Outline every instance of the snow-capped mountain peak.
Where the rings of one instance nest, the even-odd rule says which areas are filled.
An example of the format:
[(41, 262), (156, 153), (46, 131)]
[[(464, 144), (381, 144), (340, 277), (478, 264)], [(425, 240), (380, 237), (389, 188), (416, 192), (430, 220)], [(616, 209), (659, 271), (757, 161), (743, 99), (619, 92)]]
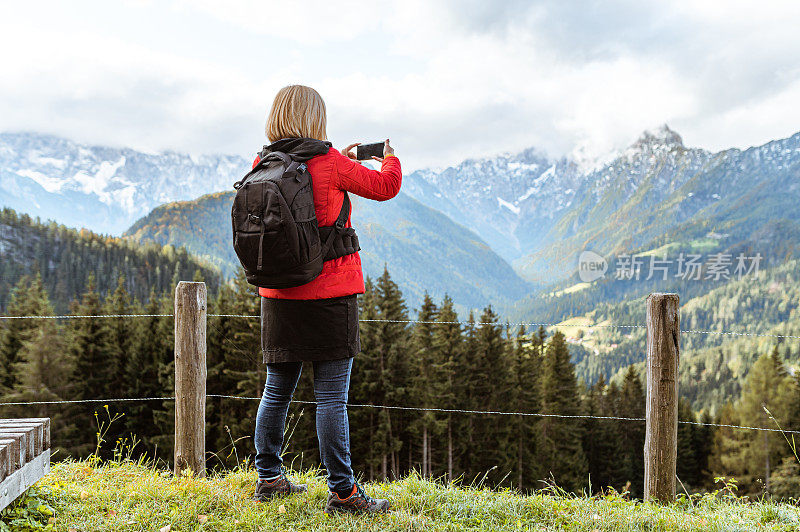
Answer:
[[(404, 189), (417, 200), (443, 211), (455, 220), (478, 233), (507, 260), (514, 261), (536, 249), (553, 237), (547, 233), (557, 230), (567, 234), (578, 233), (583, 224), (600, 212), (610, 212), (629, 201), (639, 201), (651, 208), (666, 197), (691, 198), (685, 212), (708, 207), (725, 199), (730, 186), (751, 182), (739, 174), (774, 176), (792, 168), (799, 159), (800, 134), (745, 151), (730, 150), (717, 154), (698, 148), (686, 148), (680, 135), (666, 125), (643, 132), (626, 150), (596, 160), (590, 165), (571, 157), (553, 161), (530, 149), (516, 156), (506, 156), (470, 161), (438, 172), (422, 170), (413, 173), (404, 180)], [(729, 170), (729, 181), (696, 179), (714, 165), (733, 164), (734, 159), (740, 162)], [(693, 189), (683, 192), (684, 185)]]
[(644, 131), (632, 146), (640, 148), (647, 146), (651, 147), (656, 146), (683, 147), (683, 142), (681, 136), (666, 124), (664, 124), (656, 128)]
[(30, 132), (0, 134), (0, 189), (3, 205), (46, 218), (52, 218), (68, 225), (88, 228), (102, 233), (120, 234), (135, 220), (159, 205), (169, 201), (193, 199), (205, 193), (228, 189), (248, 168), (247, 162), (240, 157), (221, 155), (192, 156), (173, 152), (146, 153), (129, 149), (86, 145), (58, 137)]

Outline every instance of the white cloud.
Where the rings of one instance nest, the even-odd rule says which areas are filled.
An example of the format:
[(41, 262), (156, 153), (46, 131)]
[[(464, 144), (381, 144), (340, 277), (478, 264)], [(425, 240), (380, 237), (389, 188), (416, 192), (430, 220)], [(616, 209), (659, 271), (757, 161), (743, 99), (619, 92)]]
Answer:
[(195, 152), (253, 152), (263, 140), (263, 120), (272, 96), (281, 85), (299, 81), (319, 88), (329, 107), (329, 136), (338, 144), (391, 137), (407, 167), (450, 164), (466, 157), (537, 146), (556, 156), (580, 148), (582, 154), (593, 155), (631, 143), (644, 128), (667, 122), (691, 144), (715, 149), (756, 144), (800, 130), (800, 112), (795, 104), (800, 94), (800, 3), (755, 4), (748, 2), (556, 2), (409, 1), (403, 2), (257, 2), (248, 0), (180, 2), (133, 2), (118, 4), (20, 6), (0, 21), (0, 124), (0, 129), (39, 129), (89, 142)]
[(180, 0), (178, 3), (183, 11), (201, 10), (220, 20), (226, 21), (248, 31), (301, 43), (324, 44), (333, 40), (347, 40), (363, 35), (371, 24), (380, 23), (380, 18), (375, 18), (375, 5), (353, 0), (340, 0), (333, 2), (326, 0), (311, 0), (292, 2), (277, 0), (227, 0), (223, 2), (212, 0)]

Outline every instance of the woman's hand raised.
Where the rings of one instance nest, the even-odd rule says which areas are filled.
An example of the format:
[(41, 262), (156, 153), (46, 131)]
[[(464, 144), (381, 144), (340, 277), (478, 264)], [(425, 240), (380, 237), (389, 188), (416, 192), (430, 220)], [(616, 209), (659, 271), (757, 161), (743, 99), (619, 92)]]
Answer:
[(362, 164), (357, 158), (356, 154), (351, 150), (362, 143), (358, 142), (349, 145), (341, 150), (342, 155), (352, 160), (358, 164)]
[[(362, 164), (361, 162), (357, 160), (357, 155), (351, 150), (362, 143), (358, 142), (349, 145), (341, 150), (342, 155), (347, 157), (357, 163)], [(386, 139), (384, 143), (383, 158), (375, 156), (372, 156), (372, 159), (381, 163), (389, 155), (394, 155), (394, 149), (390, 145), (389, 139)]]
[(389, 155), (394, 155), (394, 149), (390, 146), (390, 142), (387, 138), (384, 143), (383, 158), (381, 158), (374, 156), (371, 158), (373, 159), (381, 163), (382, 163), (385, 158)]

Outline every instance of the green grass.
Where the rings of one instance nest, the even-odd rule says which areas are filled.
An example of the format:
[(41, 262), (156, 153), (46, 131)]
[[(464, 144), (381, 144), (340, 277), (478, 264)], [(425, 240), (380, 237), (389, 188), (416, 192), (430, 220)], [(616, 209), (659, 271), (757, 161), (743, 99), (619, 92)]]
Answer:
[(582, 282), (570, 286), (561, 290), (556, 291), (549, 294), (552, 297), (560, 297), (560, 296), (577, 292), (583, 290), (592, 286), (591, 283), (586, 283)]
[(654, 249), (634, 254), (643, 258), (644, 256), (665, 257), (675, 260), (679, 251), (695, 253), (707, 253), (714, 250), (720, 246), (719, 240), (713, 238), (705, 237), (706, 238), (695, 239), (688, 242), (671, 242)]
[(670, 506), (630, 501), (617, 494), (592, 498), (568, 496), (554, 492), (523, 496), (509, 490), (498, 491), (448, 485), (411, 476), (395, 482), (368, 484), (365, 489), (372, 495), (389, 498), (395, 508), (390, 514), (378, 516), (328, 516), (322, 510), (327, 492), (323, 478), (316, 472), (307, 472), (293, 477), (309, 484), (309, 493), (264, 503), (250, 501), (256, 477), (252, 470), (239, 470), (202, 479), (189, 477), (173, 478), (169, 472), (133, 463), (111, 463), (96, 467), (87, 462), (62, 462), (54, 465), (50, 474), (29, 491), (28, 497), (3, 513), (3, 521), (9, 523), (13, 514), (26, 514), (31, 523), (42, 522), (27, 529), (18, 524), (11, 530), (98, 531), (157, 531), (169, 525), (171, 531), (276, 531), (483, 530), (665, 531), (670, 530), (799, 530), (800, 512), (795, 506), (770, 502), (748, 502), (727, 492), (682, 499)]

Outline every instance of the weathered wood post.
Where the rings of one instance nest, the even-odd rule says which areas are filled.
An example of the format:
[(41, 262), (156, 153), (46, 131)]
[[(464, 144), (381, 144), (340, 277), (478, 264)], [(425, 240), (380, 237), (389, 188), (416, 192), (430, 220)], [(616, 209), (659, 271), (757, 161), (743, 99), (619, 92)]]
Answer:
[(645, 470), (644, 479), (644, 499), (671, 503), (675, 499), (676, 489), (678, 380), (679, 346), (679, 296), (675, 294), (654, 293), (649, 295), (647, 299), (646, 324), (647, 328), (647, 363), (646, 431), (644, 453)]
[(180, 476), (184, 470), (190, 470), (197, 476), (204, 477), (206, 473), (205, 446), (205, 418), (207, 369), (206, 362), (206, 349), (207, 291), (205, 283), (180, 281), (176, 287), (174, 311), (175, 331), (175, 431), (174, 454), (174, 475)]
[(0, 510), (4, 509), (36, 482), (48, 473), (50, 469), (50, 418), (27, 418), (25, 419), (0, 419)]

